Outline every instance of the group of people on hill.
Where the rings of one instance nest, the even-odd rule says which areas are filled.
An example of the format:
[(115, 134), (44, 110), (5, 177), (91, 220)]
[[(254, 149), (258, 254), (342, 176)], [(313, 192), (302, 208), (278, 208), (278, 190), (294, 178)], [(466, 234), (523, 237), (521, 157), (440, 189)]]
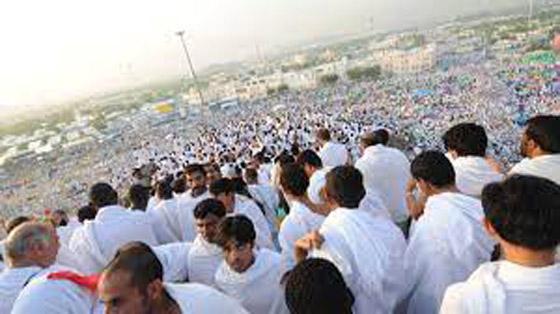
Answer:
[(489, 139), (483, 126), (464, 122), (451, 127), (440, 137), (445, 150), (424, 150), (411, 160), (400, 150), (390, 146), (391, 133), (383, 128), (358, 135), (358, 158), (354, 159), (344, 145), (335, 141), (329, 128), (318, 128), (312, 133), (317, 149), (286, 148), (274, 157), (268, 156), (266, 146), (257, 148), (243, 169), (227, 154), (210, 164), (189, 163), (178, 176), (157, 176), (157, 164), (135, 172), (134, 183), (123, 198), (109, 183), (99, 182), (89, 188), (89, 204), (78, 211), (78, 221), (58, 210), (42, 218), (22, 216), (11, 219), (6, 225), (8, 236), (2, 243), (4, 269), (0, 274), (0, 313), (250, 313), (254, 314), (353, 313), (560, 313), (560, 265), (556, 261), (556, 249), (560, 242), (560, 116), (542, 115), (529, 119), (520, 137), (521, 162), (508, 169), (487, 154)]

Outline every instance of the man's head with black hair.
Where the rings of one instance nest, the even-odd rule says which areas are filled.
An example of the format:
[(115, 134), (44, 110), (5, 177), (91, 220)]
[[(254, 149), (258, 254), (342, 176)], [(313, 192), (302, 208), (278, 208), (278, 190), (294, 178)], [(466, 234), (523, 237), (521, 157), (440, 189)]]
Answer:
[(206, 178), (208, 183), (210, 184), (214, 181), (219, 179), (223, 176), (221, 174), (219, 165), (215, 163), (210, 163), (206, 165), (205, 164)]
[(94, 208), (90, 205), (89, 204), (84, 206), (83, 206), (79, 209), (77, 214), (78, 220), (79, 222), (83, 224), (86, 220), (94, 220), (96, 216), (96, 212)]
[(162, 307), (162, 305), (169, 306), (170, 304), (176, 309), (178, 309), (178, 305), (168, 294), (165, 290), (163, 283), (163, 267), (156, 255), (148, 245), (140, 242), (131, 242), (120, 248), (115, 256), (102, 272), (98, 287), (98, 291), (99, 299), (103, 301), (107, 312), (115, 312), (127, 314), (138, 313), (159, 313), (170, 309)]
[(360, 139), (360, 146), (362, 149), (366, 149), (368, 147), (378, 145), (382, 145), (386, 146), (388, 144), (389, 138), (389, 134), (387, 130), (383, 129), (379, 129), (370, 133), (366, 133), (361, 136)]
[(453, 166), (447, 157), (443, 153), (436, 151), (425, 151), (416, 157), (411, 164), (411, 173), (413, 178), (417, 181), (418, 187), (425, 195), (430, 196), (445, 190), (455, 189), (455, 172)]
[(129, 205), (131, 209), (135, 210), (146, 211), (147, 207), (150, 197), (149, 190), (143, 186), (138, 184), (134, 184), (128, 189), (127, 199), (130, 205)]
[(169, 200), (173, 198), (174, 197), (173, 193), (173, 189), (170, 182), (166, 180), (161, 180), (163, 181), (158, 181), (156, 185), (156, 197), (162, 200)]
[(320, 128), (315, 132), (315, 136), (316, 140), (319, 145), (319, 146), (323, 146), (323, 145), (331, 140), (331, 134), (329, 130), (325, 128)]
[(307, 149), (303, 151), (297, 156), (296, 163), (302, 166), (306, 174), (309, 178), (316, 171), (322, 169), (323, 167), (322, 161), (318, 154), (312, 150)]
[(445, 149), (451, 153), (455, 157), (462, 157), (471, 156), (484, 157), (486, 154), (488, 139), (485, 131), (483, 127), (474, 123), (460, 123), (449, 129), (442, 137), (444, 143)]
[(230, 179), (226, 178), (222, 178), (213, 182), (210, 186), (209, 190), (211, 194), (214, 198), (219, 200), (223, 203), (225, 207), (228, 212), (233, 212), (235, 204), (235, 186), (234, 182)]
[(219, 225), (226, 215), (226, 209), (221, 201), (214, 199), (206, 199), (197, 204), (194, 210), (194, 215), (196, 228), (199, 235), (207, 241), (213, 243), (216, 241), (216, 237), (218, 230)]
[(93, 185), (90, 189), (89, 197), (91, 205), (97, 210), (104, 207), (118, 204), (118, 193), (107, 183), (101, 182)]
[(498, 238), (505, 250), (513, 246), (531, 251), (549, 251), (553, 254), (560, 241), (560, 186), (549, 180), (544, 178), (529, 176), (513, 175), (502, 182), (489, 184), (482, 191), (482, 203), (485, 214), (485, 224), (491, 235)]
[(186, 180), (183, 175), (180, 177), (176, 178), (172, 183), (171, 185), (174, 193), (179, 194), (185, 193), (187, 189), (186, 182)]
[(258, 184), (258, 171), (254, 168), (246, 168), (244, 172), (244, 174), (245, 182), (250, 185), (254, 185)]
[(366, 193), (361, 172), (352, 166), (338, 166), (331, 170), (326, 176), (325, 196), (330, 208), (334, 209), (338, 207), (342, 207), (350, 209), (354, 209), (358, 208), (360, 203), (365, 196)]
[(252, 221), (244, 215), (226, 217), (220, 224), (219, 231), (216, 240), (217, 244), (221, 247), (224, 253), (224, 258), (229, 267), (238, 273), (244, 273), (253, 263), (255, 257), (253, 253), (256, 237), (256, 232)]
[(297, 265), (288, 275), (285, 290), (285, 300), (287, 306), (291, 314), (351, 314), (354, 301), (354, 297), (346, 283), (342, 275), (335, 265), (324, 259), (311, 258), (305, 260)]
[(522, 156), (532, 158), (548, 154), (560, 154), (560, 116), (547, 115), (535, 116), (529, 120), (526, 128), (523, 134), (521, 142), (521, 152)]
[(189, 190), (190, 190), (193, 197), (197, 197), (203, 194), (207, 191), (207, 181), (206, 172), (204, 166), (200, 164), (189, 164), (185, 169), (184, 173), (186, 185)]
[(299, 198), (303, 197), (306, 195), (309, 184), (309, 180), (303, 168), (300, 164), (292, 163), (283, 166), (280, 171), (280, 185), (283, 191), (288, 197)]
[(288, 151), (284, 150), (275, 158), (274, 163), (279, 165), (282, 166), (289, 163), (293, 163), (296, 161), (294, 157)]

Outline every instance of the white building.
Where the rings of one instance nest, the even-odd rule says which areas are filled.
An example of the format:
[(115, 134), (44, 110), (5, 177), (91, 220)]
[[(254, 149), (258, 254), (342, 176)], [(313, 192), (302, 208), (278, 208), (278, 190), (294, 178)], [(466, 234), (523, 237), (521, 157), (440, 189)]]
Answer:
[(398, 74), (415, 73), (432, 69), (436, 63), (436, 44), (430, 44), (428, 45), (406, 50), (395, 49), (389, 50), (383, 50), (376, 53), (374, 58), (377, 60), (384, 71), (392, 72)]

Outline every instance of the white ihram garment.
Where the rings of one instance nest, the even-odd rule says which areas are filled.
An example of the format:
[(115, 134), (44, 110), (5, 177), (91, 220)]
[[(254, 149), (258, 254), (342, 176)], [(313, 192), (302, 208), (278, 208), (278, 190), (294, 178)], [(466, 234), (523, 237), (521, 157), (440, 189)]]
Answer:
[(451, 193), (447, 192), (428, 197), (424, 212), (415, 225), (414, 231), (410, 237), (405, 257), (405, 264), (408, 281), (411, 292), (408, 307), (408, 313), (437, 313), (441, 304), (446, 288), (451, 284), (465, 280), (481, 264), (490, 260), (495, 243), (484, 230), (482, 222), (484, 216), (480, 201), (475, 198), (458, 193)]
[(320, 249), (312, 251), (311, 256), (325, 258), (333, 262), (341, 272), (347, 284), (355, 296), (354, 314), (391, 313), (403, 298), (406, 291), (403, 258), (406, 246), (406, 242), (402, 233), (395, 224), (383, 217), (376, 217), (369, 212), (357, 209), (338, 208), (329, 214), (319, 231), (324, 238), (324, 243)]
[(254, 314), (265, 313), (269, 313), (275, 300), (280, 297), (282, 288), (280, 284), (281, 277), (283, 273), (281, 269), (281, 255), (266, 249), (256, 251), (254, 263), (244, 273), (239, 273), (235, 271), (224, 261), (216, 273), (215, 277), (216, 287), (225, 294), (239, 301), (248, 312)]
[(520, 314), (524, 313), (547, 314), (560, 313), (560, 264), (539, 268), (526, 267), (506, 261), (482, 264), (466, 281), (452, 285), (447, 290), (443, 302), (440, 313), (445, 314)]

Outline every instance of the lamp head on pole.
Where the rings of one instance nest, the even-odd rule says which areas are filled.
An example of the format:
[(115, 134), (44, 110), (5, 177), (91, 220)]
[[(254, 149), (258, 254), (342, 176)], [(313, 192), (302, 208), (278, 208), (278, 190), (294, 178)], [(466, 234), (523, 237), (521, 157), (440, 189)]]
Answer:
[(177, 31), (175, 34), (180, 37), (183, 37), (184, 33), (186, 32), (182, 30), (181, 31)]

